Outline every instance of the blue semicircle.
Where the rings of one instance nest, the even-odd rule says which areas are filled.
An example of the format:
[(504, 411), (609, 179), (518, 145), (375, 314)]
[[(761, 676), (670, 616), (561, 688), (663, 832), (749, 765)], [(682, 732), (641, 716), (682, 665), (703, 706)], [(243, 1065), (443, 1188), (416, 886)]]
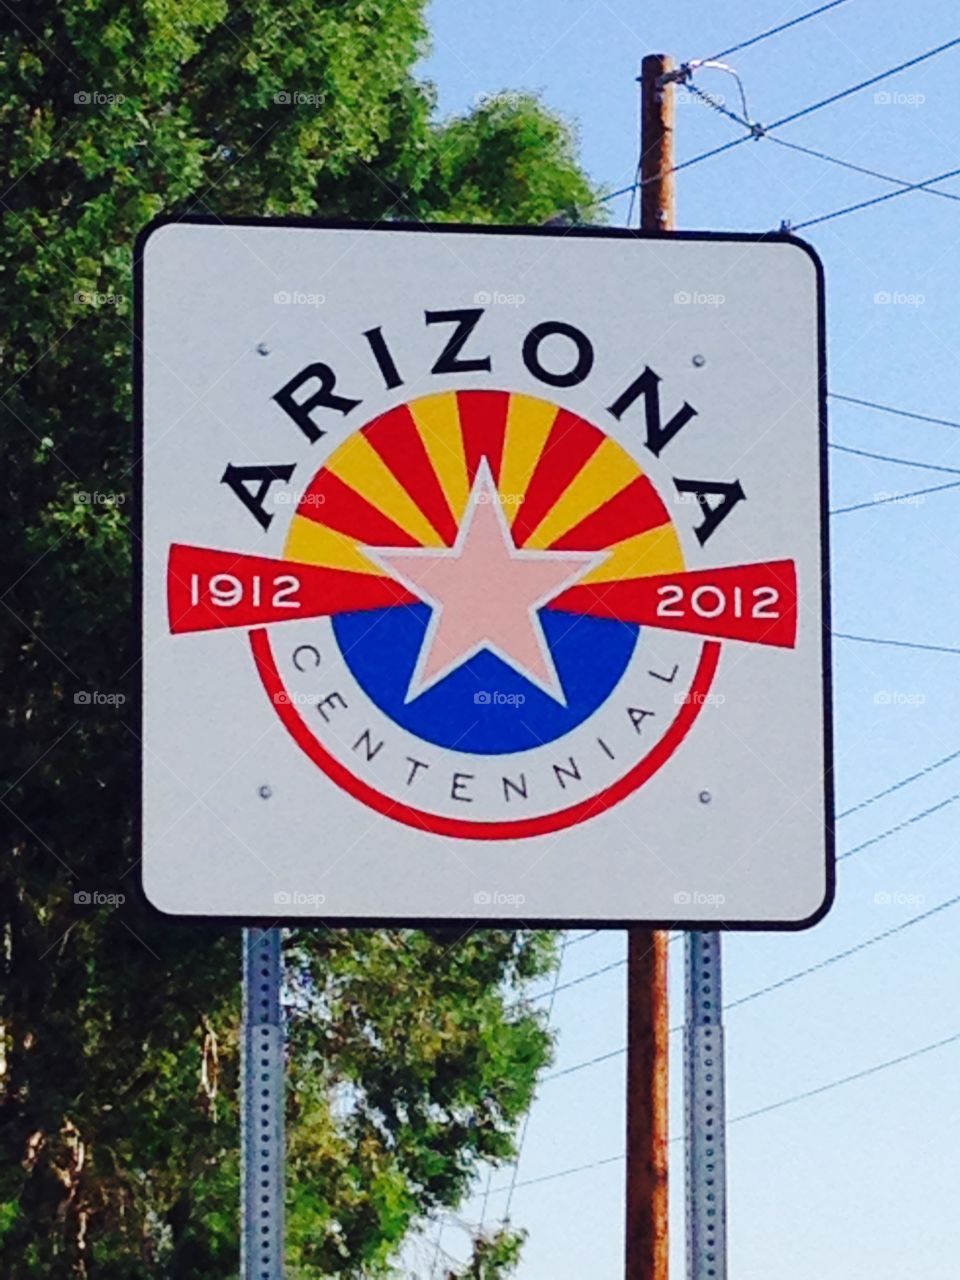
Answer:
[(430, 606), (419, 604), (340, 614), (333, 618), (334, 633), (348, 667), (367, 695), (393, 721), (416, 736), (441, 747), (482, 754), (502, 754), (530, 749), (554, 740), (571, 731), (603, 704), (621, 679), (637, 643), (639, 625), (542, 609), (539, 616), (567, 701), (563, 706), (489, 650), (482, 650), (411, 702), (404, 701), (430, 619)]

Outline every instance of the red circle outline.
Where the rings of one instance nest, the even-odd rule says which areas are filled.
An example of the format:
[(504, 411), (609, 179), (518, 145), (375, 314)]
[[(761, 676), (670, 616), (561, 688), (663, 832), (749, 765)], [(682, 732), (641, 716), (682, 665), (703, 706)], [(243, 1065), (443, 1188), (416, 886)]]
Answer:
[(262, 683), (280, 719), (301, 749), (337, 786), (378, 813), (418, 829), (440, 835), (485, 840), (521, 838), (569, 828), (613, 806), (649, 779), (674, 753), (688, 733), (703, 705), (717, 669), (721, 646), (717, 641), (705, 641), (688, 696), (664, 736), (630, 771), (597, 795), (551, 814), (508, 821), (484, 823), (430, 814), (389, 798), (355, 776), (320, 744), (299, 714), (279, 674), (266, 628), (259, 628), (249, 633), (252, 652)]

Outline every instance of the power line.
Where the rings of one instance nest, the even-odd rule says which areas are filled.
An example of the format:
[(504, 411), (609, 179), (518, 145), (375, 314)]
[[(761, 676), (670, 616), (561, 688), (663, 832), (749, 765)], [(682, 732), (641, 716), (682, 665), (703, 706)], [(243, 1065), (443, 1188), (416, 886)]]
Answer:
[[(580, 1071), (613, 1059), (624, 1056), (627, 1052), (626, 1045), (597, 1056), (588, 1060), (584, 1060), (562, 1069), (544, 1076), (541, 1083), (545, 1083)], [(681, 1028), (673, 1027), (669, 1029), (671, 1034)]]
[[(772, 983), (723, 1004), (724, 1011), (739, 1007), (829, 967), (900, 933), (960, 903), (960, 895), (956, 895), (919, 914), (878, 933), (803, 969), (794, 972)], [(544, 1077), (542, 1083), (570, 1075), (624, 1055), (627, 1047), (622, 1047), (574, 1064)], [(684, 1029), (681, 1023), (670, 1028), (670, 1033), (675, 1034)]]
[(960, 175), (960, 168), (954, 168), (921, 182), (911, 184), (880, 196), (837, 209), (826, 214), (793, 225), (793, 230), (799, 230), (823, 223), (904, 195), (912, 191), (923, 190), (938, 182)]
[(754, 45), (798, 25), (846, 2), (846, 0), (830, 0), (830, 2), (822, 5), (782, 24), (766, 30), (752, 37), (711, 56), (710, 61), (721, 59)]
[(531, 998), (534, 1000), (548, 998), (596, 978), (616, 969), (624, 967), (627, 962), (625, 958), (610, 963), (553, 988), (550, 992), (540, 994)]
[(830, 442), (829, 447), (834, 450), (848, 454), (903, 466), (927, 470), (960, 475), (960, 468), (951, 467), (892, 456)]
[(951, 796), (897, 824), (883, 832), (864, 841), (853, 848), (837, 855), (837, 861), (846, 859), (906, 829), (954, 803), (960, 799), (960, 793), (956, 793)]
[(567, 941), (567, 949), (578, 944), (588, 940), (601, 932), (601, 929), (593, 929)]
[(819, 962), (729, 1002), (724, 1005), (725, 1010), (738, 1007), (789, 985), (807, 976), (827, 968), (938, 914), (960, 903), (960, 895), (956, 895), (930, 909), (864, 940)]
[(955, 647), (869, 636), (862, 636), (832, 631), (831, 634), (833, 638), (865, 643), (924, 651), (928, 651), (955, 654), (960, 654), (960, 648)]
[(851, 815), (897, 791), (907, 785), (933, 772), (944, 765), (960, 757), (960, 750), (957, 750), (915, 773), (903, 778), (872, 796), (856, 804), (836, 815), (837, 820)]
[[(625, 1154), (621, 1154), (600, 1159), (589, 1163), (558, 1171), (526, 1180), (517, 1184), (518, 1188), (527, 1187), (596, 1168), (625, 1160)], [(507, 1188), (501, 1187), (494, 1190), (492, 1194), (502, 1193)]]
[[(600, 967), (567, 982), (553, 988), (548, 992), (542, 992), (530, 998), (534, 1001), (549, 998), (564, 991), (578, 986), (612, 971), (625, 967), (628, 960), (624, 957)], [(681, 935), (673, 934), (669, 939), (670, 944), (676, 942)]]
[[(520, 1162), (529, 1125), (530, 1109), (528, 1108), (525, 1114), (513, 1167), (511, 1182), (501, 1222), (505, 1225), (509, 1220), (510, 1211), (515, 1188), (516, 1190)], [(559, 987), (559, 980), (567, 945), (566, 937), (561, 946), (558, 961), (546, 1016), (548, 1026)], [(489, 1181), (484, 1201), (485, 1205), (490, 1196)]]
[[(817, 149), (798, 144), (776, 136), (769, 135), (769, 140), (782, 147), (813, 157), (842, 168), (866, 175), (905, 188), (912, 188), (910, 181), (886, 174), (877, 170), (838, 158)], [(960, 201), (960, 195), (926, 186), (921, 189), (927, 194), (954, 201)]]
[(951, 40), (845, 89), (778, 119), (767, 127), (768, 132), (800, 119), (883, 80), (928, 60), (953, 47), (960, 45), (960, 36)]
[[(731, 1125), (761, 1116), (847, 1085), (896, 1066), (903, 1064), (960, 1041), (960, 1031), (940, 1040), (807, 1090), (802, 1091), (780, 1100), (735, 1116), (729, 1121)], [(624, 1160), (626, 1156), (622, 1153), (519, 1182), (516, 1187), (526, 1187), (587, 1171)], [(499, 1187), (493, 1194), (507, 1190)], [(680, 1141), (679, 1135), (670, 1142)]]
[(824, 1093), (898, 1065), (902, 1064), (939, 1049), (960, 1041), (960, 1031), (941, 1040), (914, 1050), (817, 1087), (802, 1092), (777, 1102), (742, 1113), (731, 1120), (731, 1124), (757, 1117)]
[[(896, 74), (922, 63), (960, 44), (960, 36), (936, 47), (776, 120), (769, 125), (751, 124), (748, 132), (737, 138), (701, 153), (672, 167), (668, 172), (676, 173), (729, 150), (751, 139), (757, 140), (769, 136), (774, 130), (803, 118)], [(867, 201), (796, 225), (794, 229), (800, 229), (906, 193), (911, 190), (923, 189), (953, 176), (960, 170), (943, 173), (922, 183), (911, 184), (871, 201)], [(608, 201), (642, 186), (643, 182), (635, 179), (633, 184), (603, 198)], [(658, 174), (645, 181), (661, 180), (666, 174)]]
[(876, 506), (899, 502), (906, 502), (916, 498), (960, 487), (960, 480), (946, 483), (901, 494), (883, 496), (867, 501), (829, 511), (831, 516), (853, 512)]
[(960, 430), (960, 422), (910, 411), (861, 398), (828, 391), (829, 398), (838, 400), (897, 416)]

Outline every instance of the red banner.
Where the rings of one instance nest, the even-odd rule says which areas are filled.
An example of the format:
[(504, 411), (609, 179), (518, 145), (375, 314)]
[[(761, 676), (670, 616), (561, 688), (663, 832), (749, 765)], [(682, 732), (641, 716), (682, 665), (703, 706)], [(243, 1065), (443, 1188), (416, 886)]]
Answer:
[(174, 544), (171, 548), (168, 569), (168, 607), (171, 632), (180, 633), (214, 629), (257, 626), (283, 621), (418, 602), (417, 598), (392, 578), (213, 549)]
[(549, 603), (550, 610), (617, 619), (669, 630), (691, 632), (705, 636), (787, 648), (795, 646), (797, 619), (796, 576), (794, 561), (782, 560), (597, 583), (575, 585)]
[[(179, 633), (226, 628), (249, 628), (284, 621), (421, 602), (417, 597), (392, 578), (233, 552), (177, 544), (171, 547), (168, 570), (168, 607), (171, 632)], [(785, 560), (573, 586), (549, 603), (550, 610), (608, 618), (719, 639), (730, 639), (780, 647), (794, 647), (797, 621), (795, 562)]]

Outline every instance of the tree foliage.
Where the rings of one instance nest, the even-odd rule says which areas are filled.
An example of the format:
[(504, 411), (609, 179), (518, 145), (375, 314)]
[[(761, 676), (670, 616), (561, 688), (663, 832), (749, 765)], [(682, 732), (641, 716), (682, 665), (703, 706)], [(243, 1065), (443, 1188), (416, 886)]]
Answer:
[[(135, 900), (135, 736), (130, 715), (137, 657), (130, 605), (132, 241), (154, 214), (197, 212), (539, 223), (562, 209), (596, 209), (567, 127), (527, 96), (494, 95), (466, 117), (436, 123), (431, 92), (412, 71), (425, 46), (424, 0), (34, 0), (0, 9), (0, 278), (4, 312), (0, 409), (4, 446), (4, 625), (2, 638), (5, 853), (0, 872), (3, 921), (2, 1074), (0, 1081), (0, 1274), (6, 1278), (211, 1279), (236, 1275), (238, 932), (156, 921)], [(290, 1274), (302, 1278), (388, 1275), (410, 1227), (462, 1199), (480, 1159), (507, 1160), (550, 1040), (521, 992), (553, 963), (552, 940), (543, 934), (313, 931), (290, 934)], [(519, 1242), (508, 1232), (480, 1238), (469, 1275), (490, 1279), (513, 1266)], [(95, 895), (124, 895), (122, 905), (94, 901)]]

